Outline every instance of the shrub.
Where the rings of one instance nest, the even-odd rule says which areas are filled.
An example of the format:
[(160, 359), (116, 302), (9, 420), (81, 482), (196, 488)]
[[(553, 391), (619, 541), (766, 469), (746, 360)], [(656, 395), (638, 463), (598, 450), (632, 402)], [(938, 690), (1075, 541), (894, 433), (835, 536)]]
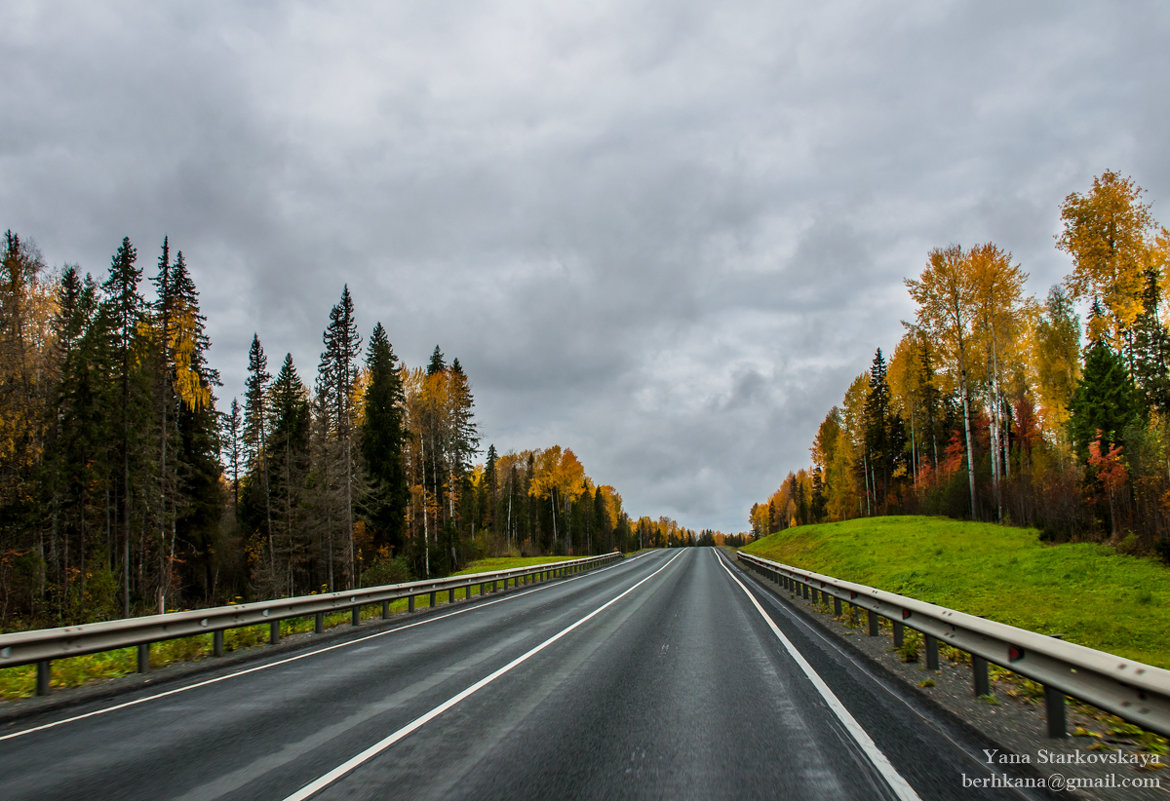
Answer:
[(402, 556), (391, 559), (383, 558), (377, 560), (361, 574), (360, 583), (362, 587), (369, 587), (403, 583), (409, 581), (413, 578), (407, 561)]

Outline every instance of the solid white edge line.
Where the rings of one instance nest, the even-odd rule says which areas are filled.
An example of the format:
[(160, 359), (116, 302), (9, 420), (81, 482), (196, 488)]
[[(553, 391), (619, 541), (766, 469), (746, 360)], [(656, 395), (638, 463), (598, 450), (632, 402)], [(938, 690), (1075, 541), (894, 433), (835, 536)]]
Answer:
[(856, 719), (849, 712), (811, 665), (784, 634), (750, 591), (728, 567), (720, 556), (715, 554), (719, 564), (744, 593), (792, 658), (824, 699), (829, 707), (898, 797), (904, 801), (922, 801), (904, 777), (900, 774)]
[(512, 600), (540, 591), (598, 574), (631, 562), (642, 554), (612, 565), (594, 570), (553, 583), (548, 583), (517, 593), (513, 593), (500, 598), (434, 616), (355, 639), (317, 649), (283, 659), (159, 693), (149, 696), (11, 733), (0, 735), (0, 742), (146, 703), (242, 676), (276, 667), (330, 651), (355, 645), (377, 638), (465, 613), (485, 608), (505, 601)]
[[(877, 676), (863, 664), (857, 664), (859, 671), (870, 679), (874, 685), (885, 691), (890, 698), (905, 707), (908, 713), (915, 716), (921, 723), (950, 744), (970, 761), (972, 769), (981, 771), (992, 776), (997, 772), (987, 764), (985, 756), (971, 750), (969, 746), (957, 740), (937, 723), (912, 705), (892, 687)], [(788, 618), (808, 636), (819, 641), (845, 658), (852, 660), (853, 656), (843, 648), (841, 644), (799, 615), (792, 615)], [(1021, 799), (1034, 800), (1038, 796), (1030, 795), (1020, 788), (1003, 788)], [(766, 595), (769, 591), (761, 587), (760, 591)]]
[(667, 568), (682, 554), (681, 550), (665, 564), (595, 610), (492, 673), (483, 678), (335, 768), (286, 797), (283, 801), (303, 801), (347, 774), (483, 688), (568, 634)]

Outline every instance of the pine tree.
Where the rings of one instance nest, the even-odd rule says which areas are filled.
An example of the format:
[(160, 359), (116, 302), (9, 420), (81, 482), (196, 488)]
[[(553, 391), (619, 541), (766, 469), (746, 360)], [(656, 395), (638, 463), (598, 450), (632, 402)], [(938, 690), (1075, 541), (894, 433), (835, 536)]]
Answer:
[(353, 302), (346, 284), (339, 302), (330, 311), (330, 322), (323, 335), (325, 349), (321, 356), (318, 375), (318, 387), (330, 409), (330, 417), (334, 426), (331, 433), (338, 450), (336, 462), (341, 466), (340, 476), (344, 490), (344, 505), (338, 523), (344, 527), (343, 541), (346, 545), (347, 586), (351, 588), (357, 583), (354, 535), (354, 506), (356, 479), (353, 441), (355, 437), (356, 422), (353, 403), (357, 372), (356, 360), (360, 353), (361, 341), (357, 331)]

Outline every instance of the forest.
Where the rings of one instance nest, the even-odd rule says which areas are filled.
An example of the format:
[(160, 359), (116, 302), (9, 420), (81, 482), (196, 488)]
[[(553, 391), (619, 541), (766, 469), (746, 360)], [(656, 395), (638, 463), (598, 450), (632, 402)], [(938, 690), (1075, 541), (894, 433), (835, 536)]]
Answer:
[(250, 342), (243, 396), (218, 409), (222, 381), (207, 359), (210, 342), (191, 268), (164, 238), (153, 274), (146, 274), (128, 237), (118, 247), (102, 282), (74, 265), (48, 269), (34, 243), (8, 231), (0, 260), (0, 629), (67, 624), (219, 603), (355, 588), (447, 574), (480, 557), (499, 555), (587, 554), (652, 547), (715, 543), (721, 534), (689, 531), (667, 517), (630, 519), (615, 487), (593, 482), (572, 450), (557, 446), (500, 455), (489, 445), (483, 463), (470, 381), (457, 357), (449, 362), (437, 345), (426, 367), (408, 367), (399, 360), (380, 322), (362, 342), (348, 285), (328, 314), (320, 360), (310, 386), (287, 353), (274, 370), (258, 334)]
[(811, 445), (811, 466), (789, 473), (773, 495), (750, 509), (752, 532), (759, 535), (801, 524), (897, 513), (931, 514), (1036, 527), (1045, 541), (1108, 541), (1121, 552), (1170, 558), (1170, 337), (1167, 327), (1167, 294), (1170, 290), (1170, 233), (1155, 220), (1143, 189), (1129, 178), (1105, 170), (1087, 191), (1070, 193), (1060, 206), (1061, 228), (1054, 245), (1071, 259), (1071, 272), (1041, 300), (1023, 295), (1028, 275), (998, 244), (949, 245), (930, 250), (920, 276), (904, 281), (916, 308), (892, 354), (876, 351), (869, 369), (859, 374), (821, 422)]

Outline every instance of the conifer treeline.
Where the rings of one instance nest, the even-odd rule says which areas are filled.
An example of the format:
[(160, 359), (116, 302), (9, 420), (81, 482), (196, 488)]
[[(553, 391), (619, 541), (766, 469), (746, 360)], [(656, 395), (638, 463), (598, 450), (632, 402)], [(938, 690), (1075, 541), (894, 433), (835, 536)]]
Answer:
[(210, 345), (187, 260), (164, 240), (155, 270), (146, 281), (134, 246), (124, 238), (101, 285), (74, 265), (50, 272), (35, 247), (8, 231), (0, 264), (0, 626), (78, 622), (246, 598), (262, 598), (444, 575), (481, 556), (500, 554), (576, 554), (696, 542), (701, 538), (668, 519), (630, 521), (614, 488), (593, 483), (571, 450), (553, 448), (500, 455), (490, 446), (485, 465), (473, 464), (480, 447), (469, 380), (457, 358), (448, 363), (438, 346), (425, 369), (401, 365), (380, 322), (363, 343), (348, 286), (330, 312), (320, 360), (311, 389), (287, 353), (273, 376), (260, 336), (251, 339), (242, 403), (234, 397), (223, 414), (216, 407), (221, 378), (205, 359)]
[[(1108, 539), (1125, 552), (1170, 554), (1170, 331), (1167, 327), (1167, 294), (1170, 289), (1170, 234), (1155, 221), (1142, 189), (1129, 179), (1106, 170), (1086, 193), (1071, 193), (1061, 206), (1062, 231), (1055, 245), (1072, 258), (1073, 271), (1041, 301), (1023, 296), (1026, 274), (1007, 252), (990, 243), (966, 249), (956, 245), (931, 251), (920, 277), (905, 281), (917, 311), (888, 362), (879, 348), (868, 371), (859, 375), (821, 423), (811, 449), (812, 467), (789, 473), (775, 494), (749, 511), (752, 530), (757, 535), (799, 524), (899, 512), (938, 514), (1039, 526), (1049, 540)], [(1084, 349), (1077, 303), (1087, 311)]]

